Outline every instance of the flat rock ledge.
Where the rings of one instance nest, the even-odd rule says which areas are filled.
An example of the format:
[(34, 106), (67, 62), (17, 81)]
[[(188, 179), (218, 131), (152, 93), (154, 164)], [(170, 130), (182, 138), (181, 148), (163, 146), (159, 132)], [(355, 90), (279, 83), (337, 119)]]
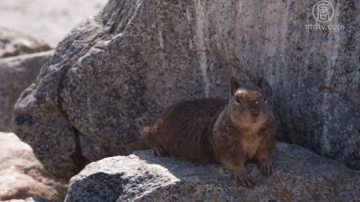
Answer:
[(151, 150), (137, 151), (132, 155), (112, 157), (88, 164), (80, 173), (72, 178), (65, 201), (67, 202), (108, 201), (126, 202), (131, 201), (177, 201), (360, 201), (360, 172), (348, 168), (344, 165), (335, 161), (327, 159), (299, 146), (278, 142), (275, 154), (272, 158), (275, 164), (275, 172), (270, 178), (266, 179), (260, 174), (259, 166), (254, 163), (248, 163), (246, 167), (250, 175), (257, 183), (252, 191), (242, 187), (237, 187), (234, 180), (226, 169), (221, 165), (211, 165), (195, 164), (178, 158), (168, 157), (153, 157)]

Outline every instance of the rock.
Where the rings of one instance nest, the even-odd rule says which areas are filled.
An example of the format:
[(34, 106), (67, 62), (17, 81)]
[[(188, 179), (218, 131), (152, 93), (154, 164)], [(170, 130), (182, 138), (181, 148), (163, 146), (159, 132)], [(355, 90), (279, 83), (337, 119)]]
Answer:
[(59, 44), (51, 61), (43, 67), (36, 83), (25, 90), (17, 101), (15, 108), (14, 126), (20, 138), (32, 146), (37, 157), (52, 174), (67, 179), (79, 171), (88, 163), (108, 156), (125, 155), (145, 147), (140, 139), (140, 130), (145, 126), (153, 123), (165, 108), (178, 101), (206, 97), (228, 98), (229, 77), (234, 74), (243, 83), (251, 82), (262, 76), (270, 105), (279, 123), (277, 138), (307, 147), (320, 154), (345, 163), (351, 168), (360, 169), (360, 107), (358, 55), (360, 50), (358, 23), (360, 5), (354, 0), (333, 3), (336, 15), (332, 18), (332, 23), (346, 26), (345, 30), (307, 30), (305, 24), (315, 24), (312, 14), (313, 1), (264, 1), (260, 2), (223, 0), (217, 1), (150, 1), (110, 0), (100, 14), (81, 23)]
[(39, 72), (41, 67), (47, 62), (52, 55), (54, 51), (47, 51), (47, 52), (31, 54), (13, 57), (8, 58), (0, 59), (0, 121), (0, 131), (7, 132), (13, 131), (12, 127), (12, 123), (11, 119), (13, 111), (13, 107), (17, 99), (22, 91), (29, 86), (34, 82)]
[(5, 202), (62, 202), (61, 200), (55, 199), (45, 199), (37, 197), (31, 197), (27, 198), (23, 200), (19, 199), (15, 199), (4, 201)]
[(102, 201), (116, 201), (121, 202), (140, 201), (261, 201), (360, 201), (360, 171), (355, 171), (333, 160), (327, 159), (299, 146), (285, 143), (278, 143), (275, 154), (272, 158), (275, 164), (275, 172), (269, 179), (265, 179), (260, 173), (259, 167), (254, 163), (249, 163), (245, 166), (250, 175), (257, 183), (253, 190), (242, 187), (237, 187), (226, 168), (219, 164), (194, 164), (178, 158), (168, 157), (154, 157), (150, 150), (134, 152), (132, 155), (107, 158), (87, 165), (85, 169), (71, 179), (65, 202)]
[(35, 196), (52, 199), (64, 199), (67, 188), (67, 184), (57, 180), (47, 172), (44, 169), (41, 163), (36, 159), (30, 146), (20, 141), (18, 137), (13, 133), (4, 133), (0, 132), (0, 201), (12, 199), (24, 199), (30, 196)]
[(50, 45), (42, 40), (37, 39), (30, 35), (19, 31), (0, 26), (0, 58), (4, 57), (8, 57), (26, 54), (46, 51), (52, 49)]

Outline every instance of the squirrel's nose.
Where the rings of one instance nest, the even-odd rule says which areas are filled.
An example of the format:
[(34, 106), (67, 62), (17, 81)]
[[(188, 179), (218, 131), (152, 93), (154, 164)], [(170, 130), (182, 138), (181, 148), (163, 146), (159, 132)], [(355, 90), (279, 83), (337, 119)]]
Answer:
[(260, 110), (256, 108), (251, 108), (250, 111), (251, 115), (256, 117), (257, 116), (260, 114)]

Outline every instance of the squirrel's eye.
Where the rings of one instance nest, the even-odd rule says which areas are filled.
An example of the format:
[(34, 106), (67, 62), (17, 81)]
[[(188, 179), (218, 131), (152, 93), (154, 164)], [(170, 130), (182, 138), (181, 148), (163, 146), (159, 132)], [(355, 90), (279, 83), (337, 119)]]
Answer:
[(264, 102), (268, 101), (267, 100), (265, 95), (264, 98)]
[(235, 99), (237, 103), (241, 103), (240, 100), (240, 99), (237, 95)]

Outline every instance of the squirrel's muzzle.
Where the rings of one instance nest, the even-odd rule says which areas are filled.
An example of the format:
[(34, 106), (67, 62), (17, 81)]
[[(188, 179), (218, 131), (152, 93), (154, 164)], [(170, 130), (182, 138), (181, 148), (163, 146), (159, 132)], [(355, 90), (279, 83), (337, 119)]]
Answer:
[(257, 117), (260, 113), (260, 109), (252, 107), (250, 110), (250, 114), (255, 117)]

